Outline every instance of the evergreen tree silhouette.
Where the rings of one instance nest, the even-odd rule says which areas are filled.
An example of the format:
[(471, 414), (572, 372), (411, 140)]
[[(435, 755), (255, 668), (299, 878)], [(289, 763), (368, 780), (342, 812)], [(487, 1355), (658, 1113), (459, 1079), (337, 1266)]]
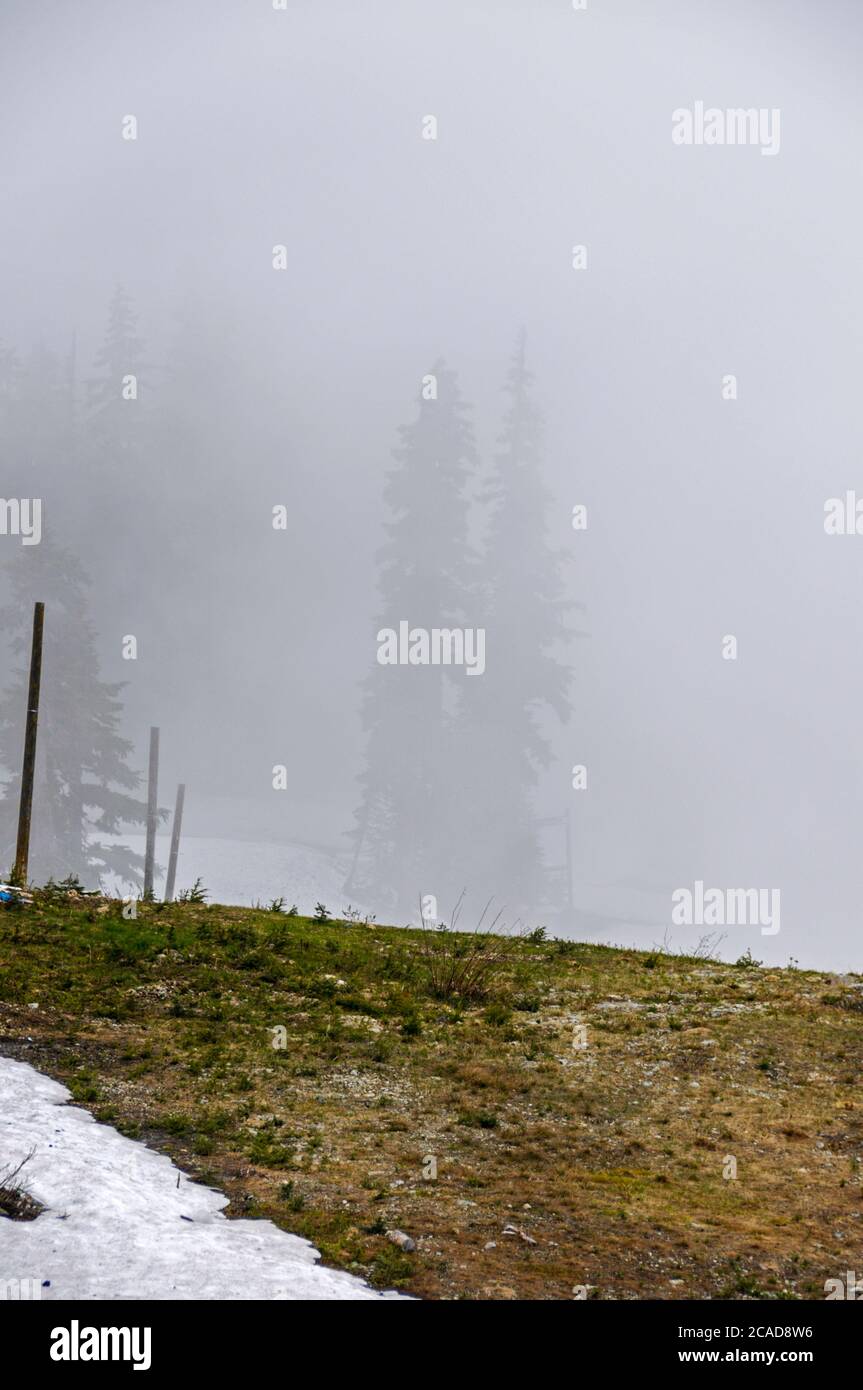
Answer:
[(127, 482), (140, 460), (141, 412), (132, 408), (141, 402), (123, 398), (124, 381), (131, 376), (135, 377), (140, 392), (145, 366), (142, 343), (138, 331), (138, 320), (130, 297), (122, 286), (117, 285), (110, 304), (105, 338), (94, 360), (94, 375), (88, 380), (87, 399), (88, 434), (91, 442), (104, 445), (93, 456)]
[(461, 802), (462, 834), (473, 851), (473, 881), (500, 906), (507, 905), (507, 916), (534, 911), (549, 898), (549, 887), (537, 835), (533, 796), (540, 769), (551, 763), (550, 744), (541, 724), (543, 706), (550, 707), (563, 722), (569, 718), (569, 673), (554, 650), (569, 633), (565, 615), (572, 606), (565, 598), (559, 559), (549, 545), (546, 516), (552, 498), (543, 480), (543, 421), (532, 395), (533, 377), (526, 366), (526, 333), (521, 331), (505, 382), (506, 410), (491, 478), (481, 497), (487, 508), (488, 524), (480, 568), (486, 642), (486, 671), (482, 678), (461, 680), (459, 733), (467, 794)]
[[(68, 512), (72, 531), (87, 548), (88, 565), (99, 600), (100, 625), (126, 633), (131, 617), (140, 611), (140, 594), (149, 593), (155, 578), (159, 548), (154, 542), (160, 509), (164, 506), (153, 464), (150, 374), (130, 295), (119, 285), (111, 298), (105, 334), (85, 386), (77, 436), (76, 491)], [(137, 398), (124, 398), (124, 389), (129, 392), (128, 378), (135, 377)]]
[(142, 780), (127, 764), (133, 746), (119, 734), (121, 685), (99, 680), (93, 629), (86, 615), (86, 576), (76, 559), (43, 538), (41, 545), (18, 549), (5, 574), (11, 586), (11, 601), (0, 612), (10, 651), (23, 663), (0, 699), (0, 763), (9, 773), (0, 802), (0, 868), (13, 864), (15, 846), (33, 605), (38, 598), (46, 603), (42, 677), (29, 875), (36, 884), (74, 874), (88, 886), (96, 886), (108, 870), (130, 885), (140, 882), (143, 859), (124, 846), (99, 843), (97, 835), (119, 833), (123, 822), (142, 825), (146, 820), (146, 805), (132, 795)]
[[(462, 853), (455, 844), (455, 804), (460, 794), (454, 762), (457, 747), (454, 723), (455, 683), (451, 668), (440, 666), (376, 665), (364, 686), (363, 721), (367, 739), (367, 759), (354, 839), (355, 861), (346, 889), (377, 909), (413, 914), (423, 893), (447, 899), (458, 887)], [(471, 551), (469, 545), (466, 489), (477, 462), (474, 437), (454, 374), (439, 360), (431, 370), (437, 382), (437, 399), (427, 399), (421, 392), (417, 420), (401, 429), (394, 467), (388, 474), (383, 495), (391, 517), (385, 527), (387, 539), (378, 556), (381, 607), (376, 629), (398, 630), (401, 620), (421, 629), (469, 625)]]
[[(156, 375), (153, 408), (145, 416), (144, 446), (148, 457), (146, 505), (149, 535), (159, 537), (157, 546), (145, 542), (136, 561), (146, 596), (146, 615), (160, 655), (159, 688), (165, 703), (180, 708), (202, 701), (213, 719), (234, 717), (234, 700), (243, 700), (250, 676), (244, 661), (225, 661), (225, 634), (232, 630), (245, 632), (254, 592), (249, 552), (237, 540), (250, 520), (253, 525), (269, 513), (271, 497), (249, 461), (260, 459), (259, 421), (253, 417), (249, 386), (230, 311), (189, 288), (176, 306)], [(237, 763), (246, 754), (237, 750)]]

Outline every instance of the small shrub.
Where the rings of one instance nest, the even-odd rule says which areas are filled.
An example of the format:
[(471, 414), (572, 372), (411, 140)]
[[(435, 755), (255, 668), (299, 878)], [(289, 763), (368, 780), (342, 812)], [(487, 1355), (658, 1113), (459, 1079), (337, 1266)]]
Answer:
[(365, 915), (358, 909), (354, 908), (349, 904), (343, 911), (343, 920), (351, 924), (371, 926), (376, 920), (374, 915)]
[(480, 1112), (466, 1111), (458, 1116), (458, 1124), (465, 1127), (493, 1130), (497, 1127), (498, 1121), (496, 1116), (488, 1112)]
[(754, 958), (752, 954), (751, 947), (747, 947), (746, 952), (741, 955), (734, 963), (736, 968), (747, 969), (758, 968), (762, 966), (763, 962)]
[(419, 963), (425, 976), (425, 987), (434, 998), (451, 1001), (474, 1002), (486, 999), (521, 943), (522, 938), (494, 933), (502, 915), (502, 910), (498, 912), (487, 929), (483, 930), (482, 924), (492, 900), (488, 901), (474, 931), (465, 933), (455, 931), (464, 896), (463, 892), (453, 912), (450, 924), (442, 924), (426, 933), (419, 947)]
[(395, 1246), (386, 1241), (382, 1250), (375, 1258), (370, 1271), (370, 1283), (379, 1288), (396, 1288), (406, 1283), (413, 1273), (413, 1263), (407, 1255)]
[(183, 891), (177, 895), (176, 901), (180, 903), (201, 904), (205, 903), (208, 896), (207, 892), (204, 888), (200, 877), (198, 877), (191, 888)]
[(279, 1192), (280, 1199), (286, 1204), (289, 1210), (296, 1212), (303, 1210), (305, 1203), (305, 1199), (303, 1195), (295, 1191), (294, 1182), (291, 1180), (280, 1185)]
[(169, 1114), (164, 1116), (161, 1122), (161, 1126), (167, 1133), (178, 1136), (186, 1134), (191, 1130), (192, 1126), (191, 1122), (187, 1117), (177, 1114)]
[(291, 1167), (294, 1162), (294, 1154), (282, 1143), (276, 1140), (269, 1134), (263, 1131), (258, 1131), (254, 1136), (249, 1147), (249, 1157), (255, 1162), (272, 1169), (283, 1169)]
[(98, 1102), (101, 1098), (101, 1093), (89, 1072), (82, 1072), (68, 1080), (67, 1084), (73, 1100), (84, 1104)]
[(495, 1027), (502, 1027), (510, 1021), (511, 1015), (511, 1011), (509, 1007), (500, 1002), (496, 1002), (489, 1005), (485, 1010), (483, 1015), (485, 1022)]
[(369, 1053), (371, 1060), (379, 1064), (383, 1064), (389, 1061), (393, 1052), (393, 1044), (392, 1040), (383, 1036), (377, 1036), (371, 1045)]
[(34, 1220), (44, 1209), (43, 1205), (30, 1195), (21, 1176), (22, 1170), (33, 1156), (36, 1149), (32, 1149), (14, 1168), (0, 1171), (0, 1215), (19, 1221)]

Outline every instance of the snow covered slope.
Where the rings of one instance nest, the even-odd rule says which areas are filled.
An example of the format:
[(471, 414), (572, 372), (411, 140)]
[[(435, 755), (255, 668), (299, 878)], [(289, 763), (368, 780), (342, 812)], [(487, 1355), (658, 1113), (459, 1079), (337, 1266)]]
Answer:
[[(302, 914), (311, 915), (318, 901), (324, 902), (333, 916), (340, 916), (351, 897), (342, 890), (347, 871), (346, 862), (334, 853), (306, 846), (188, 836), (181, 842), (176, 887), (178, 892), (191, 887), (197, 877), (201, 877), (210, 902), (248, 906), (260, 901), (263, 905), (283, 895), (288, 906), (295, 902)], [(144, 836), (131, 834), (101, 837), (105, 843), (123, 843), (139, 854), (144, 854)], [(157, 841), (156, 858), (164, 871), (168, 856), (168, 838), (163, 830)], [(109, 891), (121, 894), (129, 890), (109, 876), (105, 885)], [(160, 896), (164, 883), (164, 872), (156, 877), (156, 895)], [(353, 907), (365, 907), (354, 900)]]
[(18, 1222), (0, 1216), (0, 1296), (7, 1280), (37, 1280), (44, 1300), (187, 1299), (338, 1300), (400, 1298), (396, 1293), (379, 1294), (356, 1277), (320, 1266), (313, 1245), (262, 1220), (228, 1220), (221, 1212), (228, 1198), (192, 1182), (166, 1158), (93, 1119), (85, 1110), (67, 1104), (69, 1091), (25, 1064), (0, 1057), (0, 1172), (14, 1166), (34, 1147), (23, 1174), (30, 1194), (47, 1207), (34, 1221)]

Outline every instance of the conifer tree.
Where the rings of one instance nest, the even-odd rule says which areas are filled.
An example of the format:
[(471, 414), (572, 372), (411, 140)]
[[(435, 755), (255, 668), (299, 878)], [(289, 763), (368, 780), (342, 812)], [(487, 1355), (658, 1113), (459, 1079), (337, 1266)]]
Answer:
[(121, 285), (116, 287), (110, 306), (105, 337), (94, 361), (95, 372), (88, 382), (88, 435), (92, 444), (103, 446), (93, 450), (93, 457), (127, 482), (139, 460), (142, 411), (129, 408), (139, 404), (144, 368), (143, 346), (138, 333), (138, 321), (130, 297)]
[[(451, 669), (441, 666), (380, 665), (376, 661), (364, 689), (363, 718), (367, 739), (367, 759), (355, 834), (355, 864), (346, 889), (382, 911), (414, 913), (422, 893), (446, 898), (458, 890), (464, 855), (456, 844), (458, 787), (454, 717), (456, 686)], [(402, 429), (383, 495), (391, 517), (385, 527), (387, 539), (379, 554), (380, 613), (376, 628), (398, 631), (400, 620), (424, 629), (465, 625), (470, 604), (470, 557), (466, 490), (476, 463), (474, 436), (454, 375), (440, 360), (431, 370), (435, 385), (423, 387), (416, 421)]]
[(570, 674), (555, 650), (568, 635), (566, 602), (559, 558), (549, 546), (547, 515), (552, 497), (543, 479), (543, 421), (532, 395), (533, 378), (526, 365), (526, 334), (521, 331), (505, 384), (506, 410), (491, 478), (482, 498), (487, 508), (488, 524), (480, 568), (486, 642), (486, 670), (483, 678), (462, 680), (459, 727), (464, 775), (469, 792), (462, 802), (463, 835), (473, 851), (473, 880), (500, 905), (507, 904), (508, 914), (534, 912), (549, 896), (536, 827), (533, 799), (539, 771), (550, 763), (550, 743), (542, 725), (544, 706), (564, 721), (568, 719)]
[(151, 591), (159, 546), (154, 543), (155, 527), (165, 500), (153, 475), (150, 379), (132, 301), (121, 286), (112, 297), (105, 334), (89, 375), (80, 414), (75, 476), (77, 487), (68, 512), (71, 532), (87, 545), (88, 563), (100, 612), (100, 627), (127, 632), (131, 614), (140, 612), (140, 595)]
[(29, 876), (35, 884), (72, 875), (94, 887), (108, 871), (130, 885), (140, 881), (141, 857), (122, 845), (102, 844), (98, 835), (119, 833), (125, 824), (144, 824), (146, 805), (133, 795), (142, 780), (127, 764), (133, 746), (119, 732), (121, 713), (120, 686), (99, 680), (94, 634), (86, 613), (86, 576), (76, 560), (43, 537), (41, 545), (17, 549), (3, 574), (10, 599), (0, 613), (9, 649), (21, 664), (0, 698), (0, 763), (7, 773), (0, 808), (0, 872), (11, 866), (15, 848), (33, 604), (38, 599), (46, 603), (42, 678)]

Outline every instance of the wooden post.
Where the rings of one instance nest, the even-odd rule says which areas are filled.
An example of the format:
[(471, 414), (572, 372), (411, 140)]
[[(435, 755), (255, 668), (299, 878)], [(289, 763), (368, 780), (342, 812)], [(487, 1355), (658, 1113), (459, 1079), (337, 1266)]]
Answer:
[(15, 864), (12, 874), (12, 883), (25, 888), (27, 882), (32, 805), (41, 678), (42, 648), (45, 606), (43, 602), (35, 602), (34, 612), (28, 696), (20, 796), (18, 829)]
[(150, 727), (148, 782), (148, 798), (144, 882), (144, 898), (151, 898), (153, 894), (155, 847), (158, 813), (158, 772), (159, 750), (159, 727)]
[(354, 881), (360, 855), (366, 834), (369, 817), (369, 809), (366, 805), (363, 811), (362, 821), (358, 828), (353, 856), (350, 871), (344, 887), (344, 893), (352, 893)]
[(569, 808), (566, 813), (566, 867), (567, 889), (567, 902), (570, 913), (574, 907), (573, 876), (572, 849), (571, 817), (572, 813)]
[(182, 821), (185, 792), (185, 784), (178, 785), (172, 830), (172, 834), (167, 878), (164, 901), (169, 902), (173, 901), (174, 890)]

